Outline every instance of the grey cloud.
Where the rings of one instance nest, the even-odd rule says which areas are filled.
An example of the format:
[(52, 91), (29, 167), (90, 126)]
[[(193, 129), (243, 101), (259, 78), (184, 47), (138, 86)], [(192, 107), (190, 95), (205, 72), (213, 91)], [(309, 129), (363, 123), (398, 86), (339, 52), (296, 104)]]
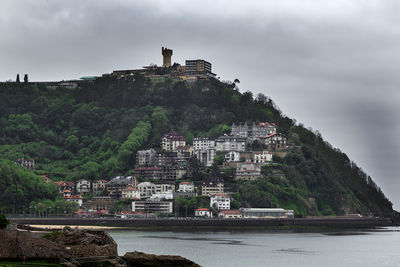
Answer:
[(224, 80), (241, 79), (241, 89), (262, 92), (272, 97), (284, 113), (320, 131), (329, 142), (346, 153), (374, 178), (395, 204), (395, 208), (400, 208), (400, 198), (394, 189), (400, 186), (399, 172), (400, 130), (400, 107), (399, 76), (400, 51), (399, 2), (395, 0), (378, 2), (357, 0), (349, 1), (293, 1), (250, 1), (245, 3), (237, 1), (197, 1), (189, 4), (185, 1), (61, 1), (27, 0), (23, 1), (4, 1), (0, 14), (0, 80), (13, 79), (17, 73), (29, 73), (31, 78), (38, 80), (69, 79), (91, 74), (110, 72), (114, 69), (135, 68), (151, 63), (161, 63), (160, 47), (164, 45), (174, 49), (173, 61), (183, 63), (186, 58), (204, 58), (212, 62), (214, 71)]

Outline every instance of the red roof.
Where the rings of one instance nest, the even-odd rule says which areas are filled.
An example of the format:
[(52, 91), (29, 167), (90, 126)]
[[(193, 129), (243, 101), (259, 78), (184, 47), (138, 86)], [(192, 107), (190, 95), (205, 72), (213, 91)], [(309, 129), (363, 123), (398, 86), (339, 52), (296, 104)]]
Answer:
[(209, 211), (209, 209), (207, 208), (200, 208), (196, 209), (196, 211)]

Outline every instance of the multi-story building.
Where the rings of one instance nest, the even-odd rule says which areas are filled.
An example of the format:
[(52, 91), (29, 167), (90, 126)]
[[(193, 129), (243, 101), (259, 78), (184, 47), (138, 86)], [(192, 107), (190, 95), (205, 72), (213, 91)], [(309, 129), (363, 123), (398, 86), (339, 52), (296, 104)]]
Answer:
[(35, 168), (35, 163), (34, 159), (30, 159), (20, 158), (21, 159), (17, 159), (16, 162), (22, 166), (27, 168), (30, 169), (34, 170)]
[(89, 180), (83, 179), (79, 179), (81, 180), (76, 181), (76, 192), (78, 192), (80, 194), (85, 195), (90, 194), (91, 186), (91, 182)]
[(93, 194), (99, 194), (105, 190), (106, 189), (106, 185), (108, 181), (103, 179), (99, 180), (98, 180), (92, 183)]
[(122, 199), (140, 199), (140, 193), (139, 189), (132, 187), (127, 187), (122, 190)]
[(229, 198), (228, 194), (222, 193), (217, 193), (219, 194), (212, 195), (210, 198), (210, 207), (214, 208), (218, 210), (230, 210), (230, 196)]
[(285, 135), (281, 133), (275, 133), (264, 137), (264, 142), (267, 147), (268, 150), (281, 150), (286, 148), (287, 143), (287, 139)]
[(195, 150), (195, 154), (196, 158), (206, 166), (212, 166), (213, 162), (214, 164), (214, 159), (216, 155), (216, 149), (212, 147), (210, 147), (208, 148), (199, 150)]
[(254, 163), (263, 164), (267, 164), (272, 162), (272, 153), (266, 150), (262, 151), (256, 152), (253, 152), (253, 161)]
[(122, 190), (126, 188), (127, 187), (137, 187), (137, 178), (132, 176), (126, 176), (128, 177), (121, 176), (117, 176), (110, 180), (106, 185), (108, 195), (112, 197), (113, 198), (118, 199), (122, 197)]
[(194, 192), (194, 183), (192, 182), (181, 182), (179, 185), (178, 192)]
[(71, 196), (64, 197), (64, 200), (68, 202), (75, 202), (77, 203), (79, 207), (81, 207), (83, 203), (83, 199), (84, 199), (82, 196), (78, 195), (69, 195)]
[(194, 150), (193, 146), (187, 145), (185, 146), (179, 146), (174, 149), (174, 152), (177, 152), (177, 158), (180, 159), (188, 159), (193, 156)]
[(103, 210), (109, 210), (113, 208), (114, 208), (114, 204), (116, 203), (116, 200), (109, 196), (94, 196), (96, 197), (92, 197), (92, 199), (88, 200), (87, 201), (83, 203), (83, 208), (86, 210), (98, 210), (96, 211)]
[(180, 136), (176, 131), (172, 131), (172, 132), (166, 134), (162, 136), (161, 141), (161, 148), (167, 151), (172, 151), (176, 149), (177, 147), (186, 145), (186, 141), (184, 137)]
[(141, 167), (134, 169), (135, 175), (142, 178), (146, 180), (157, 180), (161, 179), (163, 174), (163, 170), (160, 168), (153, 166), (148, 167), (142, 166), (144, 167)]
[(165, 165), (167, 166), (162, 166), (162, 179), (170, 181), (182, 178), (183, 175), (187, 172), (187, 168), (183, 166), (177, 165)]
[(255, 180), (261, 177), (261, 168), (257, 164), (251, 163), (240, 163), (238, 164), (237, 164), (235, 176), (235, 180)]
[(213, 178), (203, 181), (202, 186), (202, 195), (206, 195), (208, 196), (224, 192), (224, 182), (223, 178)]
[(174, 212), (173, 211), (173, 203), (170, 201), (162, 201), (155, 199), (154, 200), (138, 201), (133, 201), (132, 204), (132, 211), (134, 212), (153, 213), (161, 213), (165, 214)]
[(197, 59), (195, 60), (186, 60), (185, 65), (185, 69), (186, 75), (189, 79), (190, 77), (191, 76), (212, 77), (213, 77), (217, 76), (212, 72), (212, 67), (211, 63), (201, 59)]
[(231, 151), (227, 153), (226, 153), (224, 157), (226, 162), (239, 162), (240, 160), (240, 152), (235, 151)]
[(155, 187), (155, 193), (159, 193), (174, 192), (175, 190), (175, 183), (171, 182), (173, 183), (154, 183)]
[(239, 123), (237, 126), (234, 122), (231, 127), (231, 135), (241, 137), (248, 138), (249, 141), (261, 140), (264, 137), (268, 135), (276, 133), (276, 128), (275, 124), (266, 122), (257, 124), (253, 123), (252, 125), (248, 125), (247, 122), (243, 122), (245, 123)]
[(143, 183), (139, 183), (137, 187), (138, 187), (140, 194), (140, 198), (149, 198), (154, 194), (156, 193), (156, 186), (154, 183), (148, 182), (141, 182)]
[(208, 137), (198, 137), (193, 139), (193, 146), (194, 150), (206, 150), (206, 149), (215, 147), (215, 141), (212, 139)]
[(166, 151), (162, 152), (156, 153), (155, 158), (155, 166), (159, 166), (157, 167), (171, 165), (177, 164), (176, 163), (178, 159), (178, 153), (176, 152), (169, 151)]
[(200, 217), (211, 218), (212, 216), (212, 214), (208, 208), (199, 208), (195, 210), (195, 217)]
[(71, 190), (69, 191), (73, 192), (75, 188), (75, 184), (74, 182), (66, 181), (56, 181), (55, 183), (60, 193), (62, 193), (66, 190)]
[(247, 139), (246, 137), (232, 136), (225, 135), (216, 139), (216, 151), (245, 151), (246, 149), (246, 143)]
[(151, 166), (155, 165), (155, 160), (156, 152), (153, 148), (146, 150), (139, 150), (136, 155), (136, 165), (141, 166)]

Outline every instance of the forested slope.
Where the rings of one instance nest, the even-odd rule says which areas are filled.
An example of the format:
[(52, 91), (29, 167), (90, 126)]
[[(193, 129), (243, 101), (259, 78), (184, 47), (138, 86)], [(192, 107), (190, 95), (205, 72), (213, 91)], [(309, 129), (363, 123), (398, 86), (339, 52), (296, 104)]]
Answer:
[[(275, 165), (263, 168), (264, 177), (255, 182), (237, 182), (230, 178), (229, 171), (217, 167), (201, 170), (191, 170), (197, 174), (193, 179), (200, 181), (210, 175), (220, 175), (225, 177), (228, 187), (237, 192), (234, 196), (233, 207), (245, 206), (260, 207), (278, 206), (295, 209), (297, 214), (328, 215), (347, 212), (368, 213), (392, 213), (392, 205), (372, 180), (343, 153), (333, 148), (318, 135), (284, 116), (269, 98), (263, 95), (254, 96), (251, 92), (240, 93), (234, 85), (221, 82), (217, 80), (201, 81), (191, 84), (169, 80), (155, 84), (137, 75), (134, 79), (100, 78), (93, 82), (87, 82), (74, 89), (63, 88), (51, 89), (39, 84), (4, 83), (0, 85), (0, 157), (13, 161), (18, 158), (34, 158), (36, 162), (36, 174), (48, 174), (51, 179), (76, 180), (80, 178), (99, 179), (109, 179), (116, 175), (131, 174), (135, 163), (135, 152), (141, 148), (158, 147), (161, 135), (171, 130), (177, 130), (190, 143), (194, 137), (203, 136), (215, 137), (230, 131), (230, 125), (234, 122), (252, 121), (257, 122), (276, 122), (279, 131), (287, 135), (295, 149), (285, 158), (274, 157)], [(278, 170), (286, 176), (281, 180), (272, 174)]]

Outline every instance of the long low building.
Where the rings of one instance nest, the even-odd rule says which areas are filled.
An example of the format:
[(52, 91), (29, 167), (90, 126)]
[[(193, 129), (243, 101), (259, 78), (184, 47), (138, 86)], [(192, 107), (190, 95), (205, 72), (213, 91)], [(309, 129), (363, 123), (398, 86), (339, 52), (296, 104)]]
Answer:
[(275, 218), (290, 219), (294, 219), (294, 211), (292, 210), (287, 210), (280, 208), (241, 208), (240, 210), (243, 214), (243, 218)]
[(133, 201), (132, 204), (132, 212), (157, 213), (155, 212), (162, 213), (172, 213), (173, 211), (173, 202), (169, 201), (147, 200), (149, 201)]

